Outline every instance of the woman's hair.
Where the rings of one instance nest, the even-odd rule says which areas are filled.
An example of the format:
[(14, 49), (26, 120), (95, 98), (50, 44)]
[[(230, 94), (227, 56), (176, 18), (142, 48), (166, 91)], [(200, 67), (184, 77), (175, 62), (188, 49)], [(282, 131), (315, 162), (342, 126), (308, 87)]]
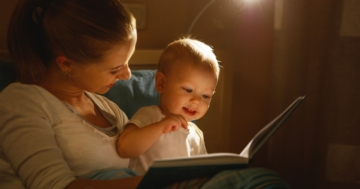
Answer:
[(69, 59), (81, 63), (101, 61), (105, 55), (117, 45), (130, 39), (132, 33), (135, 29), (135, 19), (129, 10), (125, 7), (117, 0), (37, 0), (20, 0), (12, 15), (8, 30), (8, 48), (14, 62), (17, 72), (17, 79), (19, 82), (32, 84), (39, 82), (44, 78), (48, 64), (57, 56), (63, 55)]
[(158, 71), (165, 73), (171, 68), (174, 62), (179, 61), (182, 63), (191, 63), (193, 66), (202, 68), (213, 72), (217, 79), (219, 77), (220, 67), (217, 59), (213, 51), (212, 47), (198, 40), (187, 37), (183, 37), (169, 44), (165, 49), (160, 58), (158, 65)]

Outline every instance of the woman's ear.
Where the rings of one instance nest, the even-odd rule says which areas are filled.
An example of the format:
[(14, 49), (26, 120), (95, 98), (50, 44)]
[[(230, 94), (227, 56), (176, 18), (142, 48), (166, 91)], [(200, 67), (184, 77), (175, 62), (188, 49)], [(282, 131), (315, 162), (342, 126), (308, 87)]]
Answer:
[(64, 56), (60, 56), (55, 59), (56, 63), (62, 72), (69, 73), (71, 72), (72, 68), (72, 63)]
[(157, 71), (155, 75), (155, 85), (156, 91), (160, 94), (162, 93), (165, 85), (166, 78), (163, 72), (159, 71)]

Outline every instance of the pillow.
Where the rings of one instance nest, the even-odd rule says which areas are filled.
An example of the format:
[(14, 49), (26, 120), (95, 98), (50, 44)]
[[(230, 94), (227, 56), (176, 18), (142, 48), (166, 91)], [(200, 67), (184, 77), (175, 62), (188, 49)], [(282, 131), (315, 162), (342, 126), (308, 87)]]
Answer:
[(157, 70), (132, 70), (132, 77), (128, 80), (118, 80), (114, 85), (104, 96), (117, 104), (125, 113), (128, 117), (130, 119), (137, 110), (142, 106), (157, 105), (159, 104), (159, 95), (155, 89), (155, 82), (154, 77)]

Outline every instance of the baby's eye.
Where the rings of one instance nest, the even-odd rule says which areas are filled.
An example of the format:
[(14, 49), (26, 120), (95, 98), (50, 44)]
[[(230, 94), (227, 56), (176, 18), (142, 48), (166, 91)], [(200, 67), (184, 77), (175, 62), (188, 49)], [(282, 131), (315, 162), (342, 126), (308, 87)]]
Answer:
[(207, 95), (203, 95), (201, 96), (205, 99), (210, 99), (211, 97)]
[(189, 88), (182, 87), (183, 89), (184, 90), (189, 93), (190, 93), (194, 90), (190, 89), (187, 89)]

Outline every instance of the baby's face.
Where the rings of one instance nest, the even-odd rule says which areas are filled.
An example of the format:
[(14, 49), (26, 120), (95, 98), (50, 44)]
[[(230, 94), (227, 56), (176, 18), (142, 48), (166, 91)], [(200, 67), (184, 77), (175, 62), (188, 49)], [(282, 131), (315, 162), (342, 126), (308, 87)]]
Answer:
[(217, 84), (217, 78), (211, 71), (191, 66), (191, 64), (186, 64), (178, 63), (173, 66), (170, 71), (166, 73), (166, 79), (164, 88), (161, 93), (160, 104), (160, 108), (165, 112), (169, 112), (173, 114), (179, 114), (183, 116), (188, 121), (195, 120), (200, 118), (204, 116), (208, 109)]

